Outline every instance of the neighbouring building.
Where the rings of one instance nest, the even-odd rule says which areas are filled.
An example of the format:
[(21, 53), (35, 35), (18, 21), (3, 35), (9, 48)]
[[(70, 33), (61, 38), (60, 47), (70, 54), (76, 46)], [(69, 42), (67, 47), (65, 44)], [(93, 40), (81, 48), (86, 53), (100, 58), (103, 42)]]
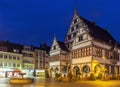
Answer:
[(63, 75), (61, 76), (65, 76), (67, 73), (71, 72), (73, 76), (80, 76), (85, 77), (86, 75), (90, 75), (90, 73), (94, 73), (96, 77), (98, 77), (105, 74), (108, 75), (120, 75), (120, 45), (113, 37), (109, 32), (107, 29), (104, 29), (97, 25), (96, 24), (95, 22), (91, 22), (84, 18), (78, 15), (78, 13), (75, 9), (73, 18), (68, 31), (63, 42), (57, 40), (55, 36), (50, 50), (50, 60), (49, 64), (50, 76), (54, 78), (56, 73)]
[(27, 77), (36, 76), (36, 75), (40, 76), (45, 77), (45, 72), (46, 74), (45, 69), (46, 71), (49, 67), (49, 57), (48, 52), (49, 54), (50, 47), (45, 44), (44, 47), (37, 47), (30, 45), (32, 46), (28, 46), (17, 44), (16, 44), (6, 41), (0, 41), (0, 77), (19, 77), (20, 72), (21, 73), (25, 73), (26, 78)]
[(36, 75), (35, 73), (36, 76), (45, 77), (46, 73), (46, 72), (49, 68), (49, 54), (50, 46), (48, 46), (45, 42), (44, 44), (40, 44), (40, 48), (36, 47), (34, 47), (35, 57), (35, 69)]
[(23, 55), (21, 54), (22, 52), (21, 53), (22, 49), (22, 45), (15, 44), (7, 42), (1, 41), (0, 44), (0, 77), (17, 77), (18, 76), (21, 69), (22, 69), (23, 63)]
[(23, 46), (22, 54), (23, 56), (23, 63), (22, 72), (25, 73), (27, 74), (24, 76), (33, 76), (34, 71), (35, 67), (35, 54), (34, 50), (32, 46)]

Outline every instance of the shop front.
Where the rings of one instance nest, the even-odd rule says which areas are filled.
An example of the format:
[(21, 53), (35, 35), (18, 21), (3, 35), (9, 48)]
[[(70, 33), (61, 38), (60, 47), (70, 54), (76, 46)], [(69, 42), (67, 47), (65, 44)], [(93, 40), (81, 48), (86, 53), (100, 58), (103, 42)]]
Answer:
[(34, 70), (21, 70), (21, 73), (25, 73), (24, 77), (34, 77)]
[(13, 69), (6, 69), (0, 68), (0, 77), (13, 77)]
[(45, 70), (36, 70), (36, 77), (45, 77)]

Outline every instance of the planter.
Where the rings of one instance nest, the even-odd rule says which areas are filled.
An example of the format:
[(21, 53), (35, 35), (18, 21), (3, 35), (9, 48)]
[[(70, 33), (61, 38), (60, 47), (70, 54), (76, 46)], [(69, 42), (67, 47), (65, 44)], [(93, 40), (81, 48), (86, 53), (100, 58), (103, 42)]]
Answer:
[(26, 83), (30, 83), (34, 82), (34, 78), (10, 78), (9, 82), (10, 80), (10, 83), (14, 83), (23, 84), (21, 83), (25, 84)]

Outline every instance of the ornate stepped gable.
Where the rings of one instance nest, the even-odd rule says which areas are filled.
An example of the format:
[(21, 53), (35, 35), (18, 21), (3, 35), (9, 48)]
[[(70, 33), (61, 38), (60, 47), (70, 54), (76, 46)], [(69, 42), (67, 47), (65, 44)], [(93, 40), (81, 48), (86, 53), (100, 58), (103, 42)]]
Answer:
[(66, 35), (65, 41), (64, 42), (67, 48), (71, 49), (72, 46), (74, 41), (76, 38), (77, 37), (83, 34), (84, 33), (85, 33), (91, 36), (92, 38), (102, 41), (113, 44), (114, 46), (116, 42), (117, 44), (117, 42), (111, 35), (108, 31), (96, 25), (96, 24), (94, 21), (93, 23), (78, 15), (77, 11), (74, 12), (74, 18), (73, 16), (72, 22), (68, 31)]

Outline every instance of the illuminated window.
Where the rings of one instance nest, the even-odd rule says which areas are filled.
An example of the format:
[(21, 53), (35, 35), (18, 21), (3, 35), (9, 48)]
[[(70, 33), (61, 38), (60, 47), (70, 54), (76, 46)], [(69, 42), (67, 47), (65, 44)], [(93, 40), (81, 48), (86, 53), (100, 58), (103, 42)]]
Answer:
[(11, 67), (11, 63), (9, 61), (8, 66)]
[(3, 64), (4, 63), (0, 62), (0, 66), (3, 66)]
[(17, 52), (16, 48), (15, 50), (14, 48), (13, 52)]
[(79, 57), (81, 57), (81, 49), (79, 49)]
[(3, 65), (7, 67), (7, 63), (3, 63), (5, 64)]
[(17, 64), (13, 63), (13, 67), (16, 67), (16, 65)]
[(20, 67), (20, 64), (17, 64), (17, 67)]
[(82, 53), (82, 57), (84, 57), (84, 49), (81, 49)]
[(95, 47), (95, 55), (99, 57), (103, 56), (102, 55), (102, 49), (100, 48)]
[(85, 47), (84, 50), (84, 56), (86, 56), (87, 51)]
[(88, 47), (87, 50), (87, 54), (85, 55), (90, 56), (92, 54), (92, 50), (91, 47)]

